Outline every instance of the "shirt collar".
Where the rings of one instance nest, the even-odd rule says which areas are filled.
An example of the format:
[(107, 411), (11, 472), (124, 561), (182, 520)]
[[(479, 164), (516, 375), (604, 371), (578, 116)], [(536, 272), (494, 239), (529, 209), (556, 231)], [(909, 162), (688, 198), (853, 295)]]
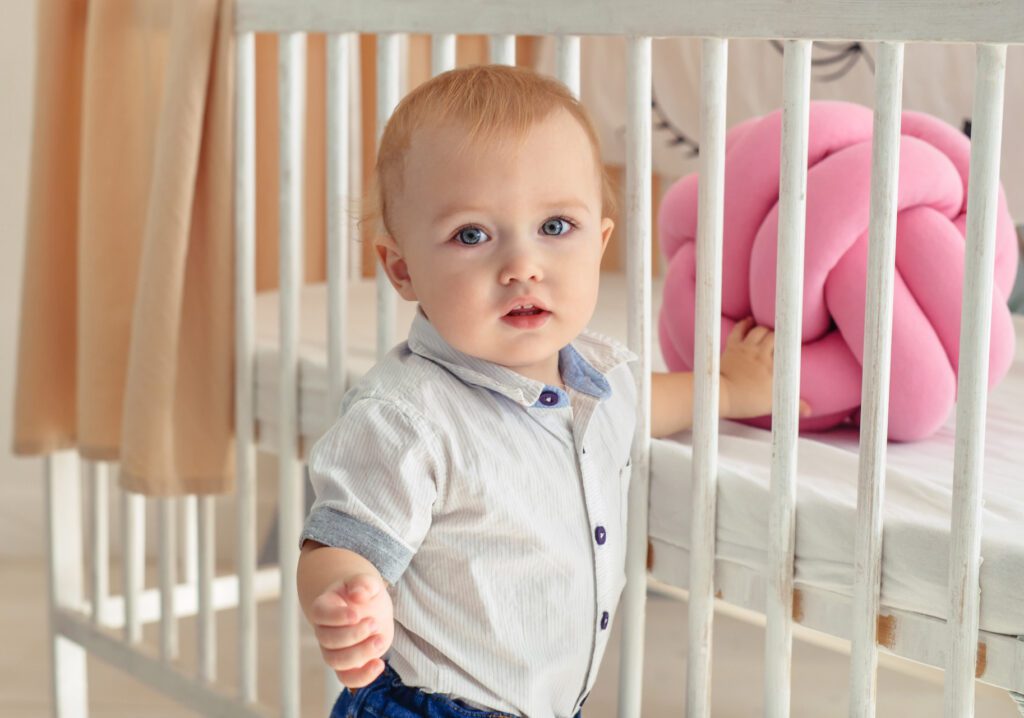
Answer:
[[(445, 367), (465, 383), (477, 385), (501, 394), (525, 407), (537, 406), (541, 393), (549, 388), (542, 382), (528, 378), (506, 367), (464, 353), (452, 347), (437, 331), (427, 318), (421, 307), (417, 308), (407, 342), (411, 351)], [(603, 400), (612, 394), (605, 375), (618, 365), (636, 359), (636, 355), (616, 340), (586, 329), (573, 341), (559, 351), (559, 366), (565, 386)]]

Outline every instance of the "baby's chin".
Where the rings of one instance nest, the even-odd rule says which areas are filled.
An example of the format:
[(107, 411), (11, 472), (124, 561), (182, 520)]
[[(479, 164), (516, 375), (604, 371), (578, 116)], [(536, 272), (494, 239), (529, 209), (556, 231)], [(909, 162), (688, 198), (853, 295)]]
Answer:
[(557, 361), (557, 356), (562, 348), (572, 340), (561, 342), (557, 336), (530, 335), (524, 333), (518, 336), (502, 336), (480, 337), (475, 340), (461, 345), (451, 344), (457, 349), (465, 354), (515, 370), (540, 365), (550, 361)]
[(556, 346), (556, 342), (519, 342), (506, 342), (498, 344), (489, 344), (479, 347), (477, 351), (464, 352), (494, 363), (511, 368), (533, 366), (555, 358), (564, 344)]
[(509, 326), (498, 319), (495, 326), (486, 328), (477, 327), (476, 331), (466, 331), (456, 323), (443, 322), (435, 323), (435, 327), (441, 335), (453, 348), (465, 354), (511, 368), (537, 365), (557, 356), (560, 350), (573, 341), (585, 327), (585, 323), (576, 326), (583, 317), (574, 317), (575, 321), (566, 323), (566, 318), (555, 312), (547, 325), (535, 330), (517, 329)]

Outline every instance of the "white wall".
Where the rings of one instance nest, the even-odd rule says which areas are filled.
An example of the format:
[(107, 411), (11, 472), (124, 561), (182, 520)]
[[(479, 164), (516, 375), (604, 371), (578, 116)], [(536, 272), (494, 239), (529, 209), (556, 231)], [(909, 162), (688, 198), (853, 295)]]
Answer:
[(4, 21), (0, 26), (0, 131), (0, 559), (43, 556), (42, 461), (37, 459), (16, 459), (11, 455), (13, 395), (20, 299), (31, 132), (36, 43), (35, 30), (35, 2), (4, 2)]

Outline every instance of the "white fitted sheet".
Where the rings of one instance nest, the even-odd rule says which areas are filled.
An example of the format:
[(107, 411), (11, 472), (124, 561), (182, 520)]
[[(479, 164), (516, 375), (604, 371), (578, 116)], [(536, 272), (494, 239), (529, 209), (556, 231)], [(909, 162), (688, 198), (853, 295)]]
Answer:
[[(942, 429), (926, 441), (889, 445), (884, 515), (883, 605), (939, 617), (946, 615), (954, 421), (952, 415)], [(1024, 636), (1024, 317), (1015, 317), (1018, 351), (1009, 375), (990, 394), (986, 438), (981, 584), (981, 629), (999, 633)], [(796, 578), (800, 583), (852, 596), (857, 474), (857, 434), (850, 430), (800, 437), (798, 448)], [(717, 558), (761, 571), (767, 564), (767, 514), (770, 461), (770, 432), (723, 420), (719, 442)], [(653, 574), (661, 580), (685, 587), (684, 559), (690, 543), (689, 500), (692, 452), (688, 433), (652, 444), (650, 537), (672, 551), (656, 551)], [(334, 417), (327, 407), (326, 342), (326, 294), (324, 284), (303, 289), (300, 336), (300, 431), (303, 445), (309, 447)], [(256, 417), (261, 446), (274, 448), (277, 387), (277, 293), (262, 293), (257, 299)], [(350, 345), (347, 370), (351, 382), (375, 363), (376, 296), (373, 280), (351, 282), (349, 290)], [(626, 341), (626, 281), (620, 273), (603, 275), (600, 297), (591, 328)], [(399, 300), (395, 337), (404, 338), (414, 316), (414, 305)], [(660, 303), (660, 283), (654, 284), (652, 342)], [(657, 349), (651, 359), (655, 372), (666, 369)]]
[[(937, 433), (921, 442), (888, 445), (885, 495), (881, 600), (883, 605), (945, 619), (948, 608), (948, 571), (955, 415)], [(1015, 317), (1018, 351), (1008, 376), (990, 393), (986, 432), (982, 549), (980, 629), (1010, 635), (1024, 635), (1024, 317)], [(849, 596), (853, 595), (858, 459), (857, 432), (847, 430), (800, 437), (798, 444), (798, 470), (795, 577), (800, 583)], [(723, 420), (720, 434), (716, 545), (716, 557), (763, 573), (768, 561), (768, 520), (771, 432)], [(655, 542), (654, 576), (666, 582), (686, 587), (686, 574), (681, 568), (690, 546), (689, 500), (692, 465), (690, 437), (687, 432), (673, 439), (653, 441), (649, 534)], [(671, 550), (659, 552), (659, 544)]]

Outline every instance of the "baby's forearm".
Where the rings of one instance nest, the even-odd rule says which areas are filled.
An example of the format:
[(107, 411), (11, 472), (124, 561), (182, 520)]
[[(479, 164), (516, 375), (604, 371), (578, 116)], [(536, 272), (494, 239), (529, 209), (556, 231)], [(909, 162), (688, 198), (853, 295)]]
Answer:
[[(690, 428), (693, 424), (694, 400), (694, 374), (690, 372), (674, 372), (670, 373), (651, 373), (651, 436), (657, 438), (665, 437)], [(727, 382), (720, 381), (719, 398), (719, 415), (729, 418)]]
[(669, 436), (692, 426), (694, 382), (692, 372), (674, 372), (670, 373), (651, 373), (651, 436), (657, 438)]
[(346, 580), (358, 574), (369, 574), (379, 576), (377, 569), (366, 559), (357, 553), (344, 549), (330, 547), (311, 540), (306, 540), (300, 554), (297, 571), (297, 584), (300, 602), (304, 614), (308, 619), (310, 606), (329, 586)]

